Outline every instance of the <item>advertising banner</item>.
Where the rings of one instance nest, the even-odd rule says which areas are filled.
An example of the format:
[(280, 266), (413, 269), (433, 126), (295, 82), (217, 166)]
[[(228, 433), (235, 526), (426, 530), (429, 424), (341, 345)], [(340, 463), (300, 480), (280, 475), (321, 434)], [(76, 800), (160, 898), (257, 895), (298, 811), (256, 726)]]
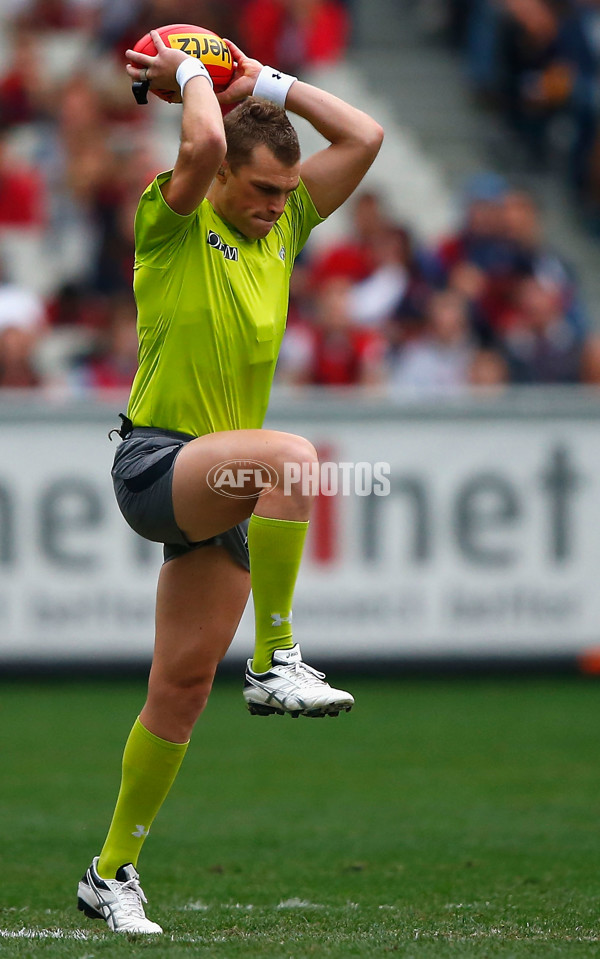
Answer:
[[(295, 631), (308, 660), (447, 657), (553, 656), (574, 653), (600, 643), (600, 446), (597, 439), (600, 404), (587, 399), (577, 403), (494, 403), (404, 408), (320, 397), (275, 403), (266, 425), (307, 436), (319, 450), (320, 470), (307, 478), (288, 471), (278, 482), (317, 484), (318, 491), (294, 606)], [(106, 437), (114, 419), (113, 408), (19, 408), (0, 406), (0, 662), (148, 660), (152, 650), (155, 584), (162, 559), (161, 547), (144, 541), (128, 529), (115, 504), (109, 473), (115, 447)], [(251, 602), (229, 655), (242, 659), (250, 654), (252, 639)]]

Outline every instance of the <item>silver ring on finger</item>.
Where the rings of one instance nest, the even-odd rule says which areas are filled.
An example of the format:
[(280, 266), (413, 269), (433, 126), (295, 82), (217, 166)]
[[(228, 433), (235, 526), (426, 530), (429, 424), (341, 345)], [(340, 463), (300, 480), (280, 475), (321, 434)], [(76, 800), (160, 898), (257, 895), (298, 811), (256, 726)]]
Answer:
[(147, 82), (148, 80), (148, 68), (143, 68), (143, 76), (142, 78), (144, 82)]

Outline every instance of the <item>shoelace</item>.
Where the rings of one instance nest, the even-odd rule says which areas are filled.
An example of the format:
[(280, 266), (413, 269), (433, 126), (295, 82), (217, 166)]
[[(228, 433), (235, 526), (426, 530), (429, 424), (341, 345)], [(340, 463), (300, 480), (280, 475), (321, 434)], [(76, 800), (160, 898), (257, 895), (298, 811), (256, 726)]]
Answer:
[(131, 913), (141, 918), (145, 918), (142, 902), (147, 902), (146, 898), (138, 879), (135, 877), (118, 885), (118, 896), (124, 907)]
[(286, 664), (283, 668), (290, 671), (293, 675), (294, 681), (299, 685), (308, 685), (314, 683), (314, 677), (321, 681), (325, 680), (325, 674), (304, 663), (295, 663), (291, 664)]

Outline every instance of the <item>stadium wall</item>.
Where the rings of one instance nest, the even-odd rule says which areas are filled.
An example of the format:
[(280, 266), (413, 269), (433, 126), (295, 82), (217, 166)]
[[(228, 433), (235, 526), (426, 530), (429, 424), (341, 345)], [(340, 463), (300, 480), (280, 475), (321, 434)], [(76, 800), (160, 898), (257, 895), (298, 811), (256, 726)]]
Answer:
[[(600, 537), (600, 448), (598, 441), (600, 398), (595, 392), (533, 390), (480, 399), (454, 398), (442, 402), (393, 404), (386, 400), (318, 392), (275, 395), (267, 425), (309, 436), (328, 464), (322, 477), (327, 494), (317, 500), (294, 609), (296, 632), (310, 661), (336, 660), (350, 667), (363, 662), (514, 661), (574, 659), (600, 646)], [(106, 436), (124, 402), (120, 396), (98, 402), (43, 400), (38, 397), (4, 396), (0, 402), (0, 664), (2, 668), (147, 663), (151, 655), (155, 582), (162, 557), (160, 547), (143, 541), (127, 528), (114, 502), (109, 472), (115, 447)], [(245, 659), (251, 646), (252, 618), (248, 609), (228, 658), (230, 662)], [(370, 492), (369, 477), (374, 463), (387, 482)]]

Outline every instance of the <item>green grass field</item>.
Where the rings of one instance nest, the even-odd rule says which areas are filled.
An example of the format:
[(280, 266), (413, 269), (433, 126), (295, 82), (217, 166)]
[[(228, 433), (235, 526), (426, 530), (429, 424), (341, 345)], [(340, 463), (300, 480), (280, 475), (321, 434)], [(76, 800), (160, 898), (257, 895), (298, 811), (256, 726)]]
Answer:
[(543, 957), (600, 956), (600, 775), (598, 742), (600, 685), (574, 678), (545, 680), (349, 681), (358, 703), (352, 714), (324, 720), (249, 717), (244, 708), (239, 685), (222, 679), (196, 732), (182, 771), (144, 849), (139, 865), (151, 915), (167, 932), (156, 941), (115, 936), (75, 910), (77, 879), (99, 849), (113, 808), (122, 745), (143, 698), (143, 683), (1, 683), (2, 755), (0, 802), (0, 956), (5, 957), (54, 956), (63, 959), (100, 959), (104, 957), (218, 957), (222, 959), (351, 959), (355, 957)]

